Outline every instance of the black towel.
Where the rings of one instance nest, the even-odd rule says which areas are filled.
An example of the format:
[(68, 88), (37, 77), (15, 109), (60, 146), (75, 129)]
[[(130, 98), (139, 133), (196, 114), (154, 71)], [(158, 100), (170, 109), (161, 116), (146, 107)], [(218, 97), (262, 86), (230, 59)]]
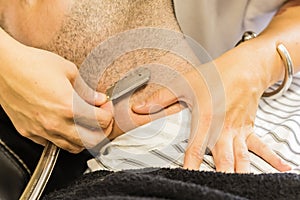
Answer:
[(262, 174), (257, 175), (253, 174), (229, 174), (210, 172), (189, 171), (182, 169), (162, 169), (150, 168), (141, 170), (130, 170), (118, 172), (99, 171), (84, 175), (72, 184), (67, 187), (51, 193), (44, 197), (44, 199), (71, 199), (69, 200), (82, 199), (264, 199), (300, 199), (300, 175), (288, 173)]

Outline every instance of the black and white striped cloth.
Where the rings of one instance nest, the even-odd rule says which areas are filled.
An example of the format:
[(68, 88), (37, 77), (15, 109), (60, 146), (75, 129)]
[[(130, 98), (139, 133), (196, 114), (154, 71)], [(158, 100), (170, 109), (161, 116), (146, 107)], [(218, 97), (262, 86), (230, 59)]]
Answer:
[[(184, 152), (187, 145), (189, 133), (189, 126), (191, 117), (189, 110), (185, 109), (179, 113), (162, 118), (133, 130), (117, 138), (103, 147), (96, 158), (88, 161), (89, 171), (93, 171), (103, 169), (116, 171), (126, 169), (135, 169), (149, 167), (181, 167), (183, 163)], [(272, 100), (261, 99), (255, 122), (255, 133), (277, 153), (282, 158), (290, 164), (293, 168), (291, 172), (300, 174), (300, 72), (294, 76), (294, 80), (289, 90), (280, 98)], [(250, 152), (251, 168), (251, 172), (256, 173), (270, 173), (279, 172), (262, 159)], [(206, 155), (200, 169), (201, 170), (213, 171), (215, 168), (212, 156)]]

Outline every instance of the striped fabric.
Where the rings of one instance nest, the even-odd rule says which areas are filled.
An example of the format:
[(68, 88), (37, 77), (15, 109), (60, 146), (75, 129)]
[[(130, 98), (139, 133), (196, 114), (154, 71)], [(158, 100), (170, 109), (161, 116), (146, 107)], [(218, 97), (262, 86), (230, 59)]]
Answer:
[[(189, 132), (189, 126), (191, 117), (189, 110), (185, 109), (179, 113), (162, 118), (133, 130), (119, 137), (102, 147), (97, 157), (88, 161), (89, 171), (93, 171), (103, 169), (118, 171), (124, 169), (134, 169), (148, 167), (182, 167), (183, 163), (184, 152), (187, 145)], [(282, 158), (290, 164), (293, 168), (291, 172), (300, 174), (300, 72), (294, 76), (294, 80), (289, 90), (280, 98), (272, 100), (261, 99), (255, 123), (255, 133), (265, 142)], [(272, 173), (279, 172), (259, 157), (250, 152), (251, 168), (251, 172), (256, 173)], [(204, 160), (199, 170), (215, 171), (215, 168), (212, 156), (206, 154)]]

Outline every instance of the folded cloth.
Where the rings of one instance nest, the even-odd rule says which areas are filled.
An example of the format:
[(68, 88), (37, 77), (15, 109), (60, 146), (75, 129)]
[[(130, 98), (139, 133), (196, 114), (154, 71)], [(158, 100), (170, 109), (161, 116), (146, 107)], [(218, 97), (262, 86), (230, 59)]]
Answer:
[(155, 168), (146, 168), (141, 170), (130, 170), (117, 172), (105, 171), (98, 171), (91, 173), (85, 175), (68, 187), (49, 194), (44, 199), (58, 200), (67, 199), (73, 200), (80, 199), (261, 199), (265, 200), (270, 199), (300, 199), (300, 175), (285, 173), (263, 174), (229, 174), (210, 172), (190, 171), (178, 168), (177, 169)]

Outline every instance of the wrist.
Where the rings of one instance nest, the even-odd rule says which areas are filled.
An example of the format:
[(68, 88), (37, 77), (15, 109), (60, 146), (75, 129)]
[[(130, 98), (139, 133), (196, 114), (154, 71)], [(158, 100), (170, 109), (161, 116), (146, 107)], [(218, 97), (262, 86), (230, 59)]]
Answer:
[(235, 76), (238, 76), (246, 81), (252, 82), (253, 86), (257, 89), (262, 93), (273, 84), (282, 78), (284, 73), (284, 67), (281, 58), (276, 49), (277, 45), (275, 41), (270, 40), (260, 37), (245, 42), (234, 48), (230, 50), (218, 58), (216, 60), (217, 66), (220, 65), (220, 68), (229, 67), (230, 64), (236, 66), (236, 72)]
[(20, 49), (21, 51), (22, 44), (17, 41), (13, 38), (7, 33), (2, 29), (0, 27), (0, 58), (1, 62), (0, 67), (3, 71), (8, 65), (8, 62), (11, 60), (15, 60), (17, 55), (20, 54)]

